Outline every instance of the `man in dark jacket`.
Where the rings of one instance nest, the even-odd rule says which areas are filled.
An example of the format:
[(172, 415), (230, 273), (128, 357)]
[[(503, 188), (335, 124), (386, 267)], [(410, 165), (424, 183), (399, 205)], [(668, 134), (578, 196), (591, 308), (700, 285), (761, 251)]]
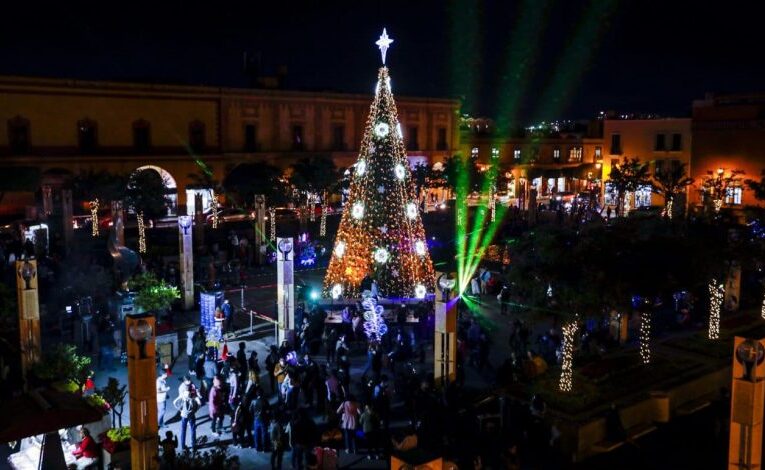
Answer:
[(259, 388), (256, 393), (256, 397), (252, 400), (249, 406), (249, 415), (253, 423), (253, 431), (255, 443), (256, 452), (264, 452), (269, 448), (268, 427), (268, 419), (269, 403), (267, 399), (263, 396), (262, 392)]

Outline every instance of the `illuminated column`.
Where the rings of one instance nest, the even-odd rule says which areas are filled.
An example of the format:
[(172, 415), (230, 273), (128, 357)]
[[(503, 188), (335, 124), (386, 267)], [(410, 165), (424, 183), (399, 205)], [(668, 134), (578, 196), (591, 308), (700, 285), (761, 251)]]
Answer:
[(730, 428), (729, 451), (729, 460), (728, 469), (761, 469), (762, 433), (763, 409), (765, 400), (765, 339), (754, 340), (741, 337), (736, 337), (734, 341), (734, 357), (732, 371), (731, 417)]
[(456, 281), (448, 278), (444, 275), (439, 277), (438, 284), (441, 292), (436, 294), (435, 307), (434, 366), (434, 377), (436, 384), (446, 385), (456, 380), (456, 363), (457, 353), (456, 349), (457, 329), (457, 304), (458, 298), (449, 299), (449, 294), (455, 289)]
[[(22, 377), (26, 378), (26, 373), (30, 366), (39, 361), (40, 357), (40, 329), (38, 295), (38, 287), (36, 273), (37, 264), (35, 259), (16, 261), (15, 268), (17, 280), (17, 291), (19, 318), (19, 323), (21, 358)], [(24, 386), (28, 385), (25, 378)]]
[(185, 310), (189, 310), (193, 308), (194, 302), (193, 259), (192, 228), (192, 217), (187, 215), (178, 216), (179, 240), (179, 253), (180, 275), (182, 292)]
[(255, 249), (257, 250), (258, 258), (258, 263), (262, 265), (265, 261), (265, 251), (260, 248), (267, 243), (266, 227), (265, 222), (266, 212), (265, 197), (262, 195), (255, 195), (255, 220), (256, 224), (255, 233)]
[(294, 332), (294, 292), (293, 265), (294, 261), (293, 242), (291, 237), (285, 238), (279, 237), (277, 241), (277, 298), (278, 342), (280, 343), (285, 339), (292, 341)]
[(71, 248), (73, 237), (73, 216), (72, 193), (72, 189), (64, 189), (62, 192), (62, 215), (63, 231), (65, 250), (66, 255), (69, 255)]
[(158, 422), (156, 398), (156, 368), (154, 327), (156, 318), (151, 314), (130, 314), (125, 317), (127, 338), (128, 376), (131, 438), (131, 468), (150, 470), (158, 468)]

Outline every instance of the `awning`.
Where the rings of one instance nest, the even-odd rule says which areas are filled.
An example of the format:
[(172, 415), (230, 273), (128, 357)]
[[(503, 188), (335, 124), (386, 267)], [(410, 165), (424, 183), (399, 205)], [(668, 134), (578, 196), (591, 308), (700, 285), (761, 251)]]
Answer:
[(91, 405), (83, 398), (75, 394), (48, 389), (37, 391), (42, 400), (36, 399), (29, 393), (3, 402), (0, 406), (0, 443), (8, 442), (76, 426), (101, 420), (104, 415), (103, 411)]

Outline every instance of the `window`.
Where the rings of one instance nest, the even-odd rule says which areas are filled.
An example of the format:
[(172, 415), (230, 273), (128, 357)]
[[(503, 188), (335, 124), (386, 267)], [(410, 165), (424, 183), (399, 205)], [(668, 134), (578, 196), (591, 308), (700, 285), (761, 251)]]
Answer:
[(730, 187), (726, 189), (726, 194), (725, 203), (733, 205), (740, 205), (742, 202), (742, 187)]
[(244, 152), (253, 152), (257, 151), (257, 129), (255, 124), (246, 124), (244, 128)]
[(293, 125), (292, 130), (292, 146), (293, 150), (302, 150), (305, 148), (304, 141), (304, 133), (302, 125)]
[(28, 153), (30, 148), (29, 125), (29, 121), (19, 116), (18, 116), (8, 121), (8, 141), (11, 152), (16, 155), (22, 155)]
[(622, 154), (621, 139), (621, 138), (620, 134), (612, 134), (611, 137), (611, 146), (610, 153), (613, 154), (618, 155)]
[(521, 149), (517, 148), (513, 151), (514, 160), (518, 161), (521, 160)]
[(97, 144), (97, 126), (95, 122), (88, 119), (84, 119), (77, 122), (78, 139), (78, 145), (82, 153), (90, 153), (95, 151)]
[(560, 161), (560, 155), (561, 153), (560, 148), (557, 148), (553, 149), (553, 160), (557, 162)]
[(601, 160), (602, 158), (602, 147), (598, 146), (596, 146), (595, 149), (595, 159), (597, 160)]
[(205, 124), (202, 122), (197, 120), (190, 123), (189, 128), (189, 145), (192, 151), (197, 152), (203, 152), (205, 148), (206, 144), (205, 133)]
[(650, 185), (641, 185), (634, 194), (635, 200), (635, 208), (644, 207), (650, 207), (651, 205), (652, 190)]
[(345, 137), (345, 125), (335, 125), (333, 128), (333, 141), (332, 146), (334, 150), (346, 150)]
[(674, 151), (678, 151), (682, 150), (682, 134), (678, 133), (677, 133), (672, 134), (671, 150)]
[(655, 139), (655, 151), (663, 151), (667, 150), (666, 147), (666, 138), (665, 134), (656, 134)]
[(582, 158), (582, 147), (572, 147), (569, 151), (569, 162), (581, 162)]
[(418, 126), (412, 126), (408, 128), (407, 150), (419, 150), (418, 135)]
[(149, 152), (150, 146), (150, 126), (149, 122), (141, 119), (133, 123), (133, 142), (134, 150), (139, 153)]
[(448, 146), (447, 139), (447, 129), (444, 127), (439, 127), (437, 131), (437, 139), (436, 150), (447, 150)]

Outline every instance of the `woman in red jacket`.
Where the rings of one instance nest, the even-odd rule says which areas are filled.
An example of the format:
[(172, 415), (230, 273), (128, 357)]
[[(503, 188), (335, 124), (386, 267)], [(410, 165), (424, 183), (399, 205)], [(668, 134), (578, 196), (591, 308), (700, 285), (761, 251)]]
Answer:
[(81, 430), (82, 439), (79, 445), (72, 453), (77, 459), (76, 464), (78, 469), (84, 469), (98, 461), (98, 447), (87, 428), (83, 427)]

